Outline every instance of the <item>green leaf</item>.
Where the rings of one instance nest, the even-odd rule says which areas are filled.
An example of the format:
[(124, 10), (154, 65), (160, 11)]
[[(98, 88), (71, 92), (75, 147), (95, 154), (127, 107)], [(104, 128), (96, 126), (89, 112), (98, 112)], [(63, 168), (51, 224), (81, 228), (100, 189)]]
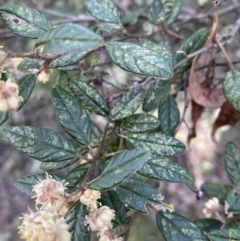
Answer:
[(104, 191), (106, 192), (101, 192), (101, 198), (99, 201), (103, 206), (107, 206), (115, 211), (115, 218), (111, 221), (116, 225), (124, 225), (128, 221), (127, 216), (127, 208), (115, 198), (113, 191)]
[(121, 26), (119, 24), (109, 23), (102, 23), (98, 25), (96, 31), (97, 34), (102, 34), (100, 33), (105, 32), (113, 34), (120, 33), (121, 31)]
[(76, 150), (69, 141), (59, 134), (53, 131), (48, 129), (32, 127), (28, 126), (20, 126), (18, 127), (8, 127), (4, 129), (3, 133), (4, 137), (8, 139), (11, 143), (13, 145), (20, 150), (30, 156), (40, 161), (45, 162), (52, 161), (58, 162), (65, 161), (76, 158)]
[(66, 213), (65, 218), (69, 228), (68, 229), (71, 234), (72, 239), (70, 240), (75, 241), (90, 241), (91, 239), (91, 234), (90, 230), (84, 223), (85, 218), (88, 213), (86, 205), (82, 204), (78, 201), (70, 208), (70, 210)]
[(135, 44), (123, 42), (116, 42), (112, 41), (107, 44), (106, 49), (110, 58), (113, 62), (121, 68), (129, 72), (135, 73), (135, 74), (159, 77), (163, 79), (168, 79), (173, 76), (172, 65), (172, 61), (169, 61), (169, 48), (164, 48), (161, 54), (160, 54), (153, 51), (148, 48), (140, 46)]
[(36, 74), (28, 74), (22, 77), (22, 78), (18, 80), (19, 90), (19, 96), (23, 97), (22, 98), (22, 100), (19, 105), (18, 110), (20, 110), (26, 102), (30, 96), (35, 85), (36, 79)]
[[(183, 42), (174, 58), (174, 65), (175, 65), (187, 57), (185, 56), (188, 55), (202, 48), (206, 42), (208, 37), (208, 32), (207, 28), (201, 28), (190, 36), (188, 39)], [(176, 69), (175, 73), (181, 73), (187, 70), (191, 67), (193, 59), (193, 57)]]
[(9, 112), (0, 112), (0, 125), (1, 125), (6, 121), (8, 120), (9, 116)]
[(188, 183), (192, 181), (192, 177), (191, 176), (187, 171), (186, 169), (179, 165), (179, 164), (172, 161), (167, 158), (165, 158), (154, 155), (155, 156), (152, 156), (150, 160), (147, 161), (137, 172), (142, 175), (151, 178), (155, 179), (181, 183)]
[[(140, 45), (153, 51), (161, 55), (163, 51), (167, 52), (165, 54), (165, 58), (167, 59), (167, 62), (173, 62), (173, 57), (171, 51), (170, 45), (167, 43), (163, 41), (158, 43), (153, 42), (145, 39), (142, 39), (138, 42), (140, 42)], [(166, 50), (167, 48), (169, 50), (167, 51)]]
[(159, 106), (164, 103), (169, 95), (171, 88), (170, 84), (166, 81), (159, 81), (156, 87), (156, 83), (152, 83), (148, 89), (146, 93), (146, 94), (143, 105), (143, 110), (147, 112), (151, 111), (155, 109)]
[(173, 137), (167, 136), (165, 134), (157, 133), (145, 133), (141, 134), (135, 133), (134, 134), (130, 134), (128, 137), (129, 142), (134, 146), (137, 148), (144, 148), (149, 150), (154, 154), (155, 154), (159, 155), (163, 157), (168, 156), (173, 156), (181, 153), (185, 151), (185, 145)]
[(223, 204), (224, 204), (225, 201), (229, 192), (232, 190), (232, 187), (228, 185), (224, 185), (219, 183), (206, 182), (201, 186), (201, 190), (203, 190), (206, 195), (210, 198), (216, 197), (218, 198), (220, 203)]
[(144, 89), (140, 87), (135, 87), (137, 88), (132, 88), (128, 91), (122, 95), (122, 96), (114, 106), (110, 112), (109, 117), (109, 118), (111, 121), (115, 121), (130, 116), (139, 108), (143, 101), (144, 97)]
[(104, 116), (108, 115), (109, 111), (106, 102), (102, 96), (95, 87), (82, 81), (72, 81), (70, 84), (70, 88), (75, 97), (79, 100), (82, 105), (91, 112)]
[(134, 176), (132, 176), (127, 180), (122, 183), (113, 190), (112, 192), (117, 199), (127, 207), (135, 210), (142, 213), (147, 214), (146, 205), (147, 203), (160, 204), (161, 204), (158, 197), (159, 193), (159, 191), (143, 181)]
[(122, 25), (131, 25), (135, 24), (138, 20), (139, 16), (144, 13), (145, 10), (142, 6), (141, 8), (137, 8), (131, 9), (131, 12), (127, 12), (124, 16), (121, 17), (121, 21)]
[(125, 119), (121, 120), (120, 125), (121, 128), (130, 132), (144, 132), (150, 130), (156, 129), (160, 124), (160, 121), (155, 117), (151, 115), (147, 114), (135, 114)]
[(169, 25), (175, 21), (181, 9), (181, 1), (179, 0), (154, 0), (150, 8), (149, 13), (149, 20), (152, 24), (157, 25), (164, 23), (167, 25)]
[(96, 18), (103, 21), (113, 23), (119, 23), (120, 21), (120, 14), (113, 1), (111, 0), (84, 0), (84, 3), (88, 11)]
[(226, 98), (232, 105), (236, 110), (240, 111), (240, 72), (236, 70), (232, 70), (228, 72), (227, 73), (222, 83), (223, 87), (223, 91)]
[(18, 66), (18, 70), (22, 70), (35, 69), (39, 69), (42, 65), (44, 61), (40, 59), (31, 59), (27, 58), (23, 60)]
[(68, 66), (75, 64), (81, 60), (86, 57), (90, 54), (92, 50), (90, 49), (91, 50), (80, 52), (72, 52), (64, 55), (52, 61), (49, 66), (51, 68), (65, 67)]
[(149, 152), (144, 149), (132, 149), (134, 150), (129, 150), (121, 151), (114, 155), (108, 162), (104, 168), (100, 176), (96, 179), (91, 182), (88, 186), (89, 188), (97, 190), (105, 190), (110, 189), (118, 185), (126, 179), (128, 178), (147, 161), (149, 153)]
[(61, 169), (70, 165), (74, 163), (78, 160), (80, 159), (77, 156), (74, 160), (74, 158), (66, 161), (58, 162), (42, 162), (40, 166), (41, 169), (47, 171)]
[[(33, 187), (37, 184), (41, 182), (43, 180), (47, 179), (48, 175), (46, 173), (44, 174), (39, 174), (35, 175), (25, 176), (22, 177), (17, 179), (16, 186), (22, 191), (27, 194), (32, 196), (36, 194), (35, 193), (33, 190)], [(59, 182), (63, 182), (63, 180), (66, 187), (67, 187), (66, 191), (67, 193), (71, 193), (74, 189), (74, 185), (68, 180), (58, 175), (54, 175), (56, 174), (50, 176), (54, 179)]]
[(173, 136), (174, 134), (175, 129), (177, 126), (180, 120), (180, 115), (178, 107), (176, 102), (174, 98), (170, 95), (169, 95), (166, 100), (158, 109), (158, 117), (161, 123), (160, 127), (161, 127), (162, 132), (167, 135)]
[(225, 161), (225, 165), (228, 176), (232, 183), (235, 184), (239, 181), (240, 181), (240, 151), (238, 147), (233, 143), (231, 142), (229, 142), (226, 144), (224, 156)]
[(229, 206), (228, 211), (233, 213), (233, 215), (237, 215), (240, 214), (240, 195), (232, 191), (228, 193), (226, 201), (228, 202)]
[(52, 91), (52, 100), (55, 112), (58, 120), (61, 125), (71, 137), (72, 137), (81, 144), (86, 145), (90, 144), (91, 140), (91, 133), (92, 135), (91, 129), (90, 120), (87, 113), (84, 109), (74, 97), (68, 92), (60, 86), (56, 86)]
[(156, 215), (157, 225), (161, 233), (165, 239), (167, 241), (209, 241), (208, 237), (199, 229), (196, 225), (186, 218), (180, 215), (179, 214), (166, 212), (158, 211)]
[(0, 10), (1, 18), (9, 29), (15, 34), (23, 37), (32, 38), (34, 39), (39, 37), (52, 28), (51, 23), (46, 19), (44, 15), (40, 13), (33, 9), (24, 6), (16, 5), (5, 5), (0, 8)]
[(48, 53), (57, 53), (62, 52), (77, 51), (75, 50), (81, 51), (85, 49), (93, 48), (98, 46), (101, 44), (102, 40), (101, 36), (98, 35), (85, 28), (82, 27), (76, 24), (72, 24), (68, 23), (69, 24), (62, 24), (52, 29), (38, 39), (35, 44), (36, 47), (41, 45), (45, 45), (44, 46), (43, 52)]
[(203, 232), (209, 233), (211, 231), (216, 229), (220, 229), (222, 225), (221, 221), (220, 221), (216, 219), (213, 219), (205, 218), (203, 219), (199, 219), (194, 222)]
[(209, 236), (210, 237), (212, 241), (239, 241), (240, 239), (240, 229), (223, 229), (219, 230), (210, 231)]
[(87, 163), (83, 163), (85, 164), (82, 164), (74, 168), (74, 169), (65, 177), (69, 180), (73, 183), (74, 183), (75, 186), (80, 185), (82, 183), (89, 168), (89, 164)]

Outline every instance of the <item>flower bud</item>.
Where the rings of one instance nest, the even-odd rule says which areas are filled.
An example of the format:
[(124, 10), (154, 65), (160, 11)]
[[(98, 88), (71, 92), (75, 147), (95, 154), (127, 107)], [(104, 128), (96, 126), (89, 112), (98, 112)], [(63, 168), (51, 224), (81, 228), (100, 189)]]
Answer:
[(68, 225), (65, 223), (63, 218), (57, 218), (57, 216), (51, 212), (42, 210), (38, 212), (24, 215), (22, 224), (18, 227), (21, 238), (30, 241), (70, 241), (71, 239), (71, 235), (68, 231)]
[(4, 112), (10, 110), (15, 110), (18, 108), (18, 104), (20, 100), (19, 95), (18, 97), (19, 89), (19, 88), (17, 84), (12, 82), (9, 78), (6, 82), (2, 81), (0, 81), (0, 111)]
[(207, 201), (204, 205), (205, 208), (203, 210), (204, 215), (208, 218), (210, 218), (212, 215), (213, 214), (217, 211), (216, 210), (219, 206), (219, 200), (215, 197)]

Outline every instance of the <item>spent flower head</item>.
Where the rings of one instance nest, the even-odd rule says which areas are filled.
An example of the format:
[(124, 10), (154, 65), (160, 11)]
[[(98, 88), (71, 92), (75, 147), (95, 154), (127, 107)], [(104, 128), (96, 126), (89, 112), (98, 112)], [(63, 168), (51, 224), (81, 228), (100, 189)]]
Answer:
[(41, 210), (35, 213), (28, 214), (24, 214), (22, 224), (18, 227), (21, 238), (26, 240), (27, 241), (70, 241), (71, 239), (71, 235), (68, 230), (68, 226), (63, 218), (58, 218), (53, 212)]
[(43, 180), (39, 183), (34, 186), (33, 191), (37, 194), (33, 197), (36, 197), (36, 204), (41, 205), (42, 209), (49, 210), (56, 212), (61, 215), (64, 215), (68, 209), (65, 205), (66, 195), (65, 190), (66, 188), (62, 182), (59, 182), (54, 179), (51, 178), (53, 177), (47, 174), (47, 178)]

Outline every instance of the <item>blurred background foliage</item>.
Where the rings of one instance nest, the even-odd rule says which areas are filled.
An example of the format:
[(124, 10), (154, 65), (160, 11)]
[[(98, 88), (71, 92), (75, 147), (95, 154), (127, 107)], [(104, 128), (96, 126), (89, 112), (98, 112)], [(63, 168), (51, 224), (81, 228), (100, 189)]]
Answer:
[[(13, 146), (0, 136), (0, 241), (18, 241), (17, 227), (19, 223), (18, 217), (29, 210), (34, 208), (31, 198), (18, 190), (14, 184), (17, 178), (26, 175), (41, 173), (40, 162), (31, 159), (18, 151)], [(227, 126), (220, 128), (217, 132), (216, 137), (220, 144), (213, 143), (209, 137), (212, 124), (220, 109), (210, 110), (206, 109), (203, 114), (197, 127), (198, 136), (192, 141), (191, 146), (186, 153), (177, 157), (179, 163), (186, 167), (195, 179), (195, 185), (198, 189), (202, 183), (206, 181), (229, 183), (224, 167), (223, 157), (224, 145), (227, 141), (233, 141), (240, 147), (239, 123), (233, 127)], [(40, 81), (35, 88), (31, 97), (28, 102), (21, 111), (12, 113), (9, 121), (0, 127), (0, 134), (5, 125), (28, 125), (49, 128), (58, 132), (68, 137), (56, 121), (50, 97), (51, 88), (59, 77), (59, 72), (54, 71), (44, 77), (51, 80), (45, 84)], [(90, 29), (96, 21), (86, 12), (82, 2), (78, 0), (0, 0), (0, 5), (9, 4), (25, 5), (43, 13), (54, 25), (67, 22), (73, 22), (78, 23)], [(188, 0), (183, 0), (182, 9), (177, 21), (171, 26), (172, 30), (180, 34), (184, 39), (201, 27), (211, 28), (212, 20), (212, 2), (205, 0), (192, 1)], [(205, 200), (197, 201), (193, 192), (183, 184), (161, 182), (161, 191), (165, 198), (165, 202), (174, 204), (177, 213), (181, 214), (193, 220), (204, 217), (202, 211)], [(145, 17), (152, 0), (122, 0), (115, 1), (124, 16), (123, 21), (127, 30), (133, 34), (142, 32), (148, 28)], [(163, 240), (156, 226), (155, 217), (151, 213), (147, 216), (139, 215), (130, 233), (129, 241), (144, 241)], [(220, 16), (219, 35), (227, 35), (240, 15), (240, 0), (234, 0), (222, 1), (219, 11), (227, 11)], [(6, 46), (10, 51), (18, 53), (31, 52), (34, 46), (34, 41), (15, 36), (0, 22), (0, 45)], [(108, 73), (111, 80), (118, 84), (124, 84), (128, 77), (127, 73), (114, 65), (101, 68)], [(18, 70), (19, 59), (8, 60), (7, 77), (20, 78), (24, 73)], [(239, 40), (239, 32), (227, 49), (233, 60), (239, 59), (240, 55)], [(183, 124), (176, 137), (186, 143), (188, 132), (187, 127)], [(177, 98), (178, 105), (181, 114), (184, 107), (184, 100), (183, 91), (179, 91)], [(174, 54), (178, 50), (181, 41), (172, 38), (170, 42)], [(190, 106), (187, 111), (186, 120), (190, 124)], [(161, 35), (155, 35), (153, 41), (161, 40)], [(227, 67), (223, 66), (219, 74), (227, 72)], [(58, 173), (65, 175), (67, 171), (61, 169)], [(219, 62), (224, 61), (223, 57), (219, 55)], [(73, 167), (67, 167), (68, 171)]]

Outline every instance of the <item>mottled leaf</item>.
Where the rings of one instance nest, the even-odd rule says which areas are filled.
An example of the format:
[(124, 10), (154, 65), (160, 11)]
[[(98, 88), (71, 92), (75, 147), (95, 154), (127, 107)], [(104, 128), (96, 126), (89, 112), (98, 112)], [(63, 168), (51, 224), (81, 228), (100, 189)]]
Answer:
[(149, 156), (149, 152), (144, 149), (132, 149), (134, 150), (129, 150), (121, 151), (114, 155), (108, 162), (104, 168), (100, 176), (96, 179), (91, 182), (88, 186), (89, 188), (97, 190), (105, 190), (110, 189), (118, 185), (126, 179), (128, 178), (148, 160)]
[(102, 96), (95, 87), (85, 82), (81, 81), (72, 81), (70, 84), (70, 88), (75, 97), (79, 100), (82, 105), (91, 112), (104, 116), (108, 115), (109, 111), (106, 102)]
[(103, 21), (113, 23), (119, 23), (120, 21), (120, 14), (113, 1), (111, 0), (84, 0), (85, 5), (88, 11), (96, 18)]
[(240, 213), (240, 195), (236, 192), (232, 192), (232, 191), (228, 193), (227, 198), (226, 200), (229, 206), (228, 211), (233, 213), (233, 215), (239, 215)]
[(9, 116), (9, 112), (1, 112), (0, 110), (0, 125), (1, 125), (6, 121), (8, 120)]
[(72, 24), (68, 23), (69, 24), (62, 24), (52, 29), (38, 39), (35, 44), (36, 47), (41, 45), (45, 45), (44, 46), (43, 52), (50, 53), (48, 52), (54, 53), (74, 51), (78, 50), (79, 51), (99, 46), (101, 44), (102, 40), (101, 36), (98, 35), (85, 28), (80, 26), (76, 24)]
[(85, 164), (82, 164), (74, 168), (74, 169), (65, 177), (69, 180), (76, 186), (82, 183), (89, 168), (89, 164), (87, 163), (83, 163)]
[(173, 136), (174, 134), (175, 129), (177, 126), (180, 120), (180, 115), (178, 107), (176, 102), (174, 98), (170, 95), (169, 95), (166, 100), (163, 104), (159, 106), (158, 111), (158, 117), (161, 123), (160, 128), (161, 126), (161, 130), (164, 134)]
[(227, 171), (229, 179), (231, 180), (233, 184), (236, 184), (239, 180), (240, 182), (240, 151), (238, 147), (233, 143), (232, 142), (228, 142), (225, 149), (225, 153), (224, 155), (226, 171)]
[(240, 229), (223, 229), (219, 230), (210, 231), (209, 236), (210, 237), (212, 241), (239, 241), (240, 239)]
[(91, 140), (91, 133), (92, 135), (91, 129), (90, 120), (87, 113), (84, 109), (74, 97), (68, 92), (60, 86), (56, 86), (52, 91), (52, 100), (54, 108), (57, 118), (59, 122), (69, 135), (73, 137), (77, 141), (81, 144), (86, 145), (90, 144)]
[(159, 81), (158, 84), (154, 83), (151, 84), (146, 93), (143, 105), (143, 110), (147, 112), (151, 111), (155, 109), (159, 106), (165, 102), (170, 92), (171, 88), (170, 84), (166, 81)]
[(168, 25), (174, 22), (178, 15), (181, 9), (181, 0), (154, 0), (150, 8), (149, 13), (149, 20), (152, 24), (157, 25), (165, 23), (167, 25)]
[(240, 72), (236, 70), (232, 70), (228, 72), (227, 73), (223, 81), (223, 91), (226, 98), (233, 106), (233, 107), (239, 111), (240, 111)]
[(48, 129), (32, 127), (28, 126), (21, 126), (17, 127), (9, 127), (5, 128), (3, 134), (11, 143), (13, 145), (20, 150), (30, 156), (40, 161), (46, 162), (50, 161), (54, 161), (58, 162), (65, 161), (76, 158), (75, 149), (69, 141), (59, 134), (53, 131)]
[(33, 9), (29, 8), (25, 6), (15, 5), (5, 5), (0, 8), (0, 14), (2, 19), (8, 28), (15, 34), (23, 37), (32, 38), (34, 39), (39, 37), (52, 28), (51, 23), (46, 19), (44, 15), (40, 13)]
[(22, 78), (18, 80), (19, 92), (19, 96), (21, 96), (22, 100), (19, 105), (18, 110), (20, 110), (26, 102), (30, 96), (35, 85), (36, 79), (36, 74), (28, 74), (22, 77)]
[(221, 221), (220, 221), (216, 219), (205, 218), (203, 219), (199, 219), (194, 222), (202, 231), (208, 233), (213, 230), (220, 229), (222, 225)]
[(142, 175), (151, 178), (155, 179), (181, 183), (189, 183), (193, 180), (192, 179), (191, 175), (188, 173), (186, 169), (179, 165), (179, 164), (172, 161), (167, 158), (165, 158), (154, 155), (146, 162), (137, 172)]
[(105, 32), (113, 34), (120, 33), (121, 31), (121, 26), (119, 24), (109, 23), (100, 23), (102, 24), (98, 24), (97, 27), (96, 33), (99, 34), (103, 32)]
[(217, 197), (222, 205), (223, 204), (226, 199), (228, 194), (232, 189), (232, 187), (228, 185), (221, 184), (219, 183), (206, 182), (201, 186), (201, 190), (203, 190), (206, 195), (210, 198)]
[(199, 229), (196, 225), (186, 218), (178, 214), (160, 211), (158, 211), (156, 215), (157, 225), (161, 233), (165, 239), (167, 241), (209, 241), (208, 237)]
[(111, 60), (117, 65), (121, 68), (129, 72), (135, 73), (135, 74), (151, 76), (159, 77), (163, 79), (170, 79), (173, 75), (172, 67), (172, 63), (169, 58), (170, 52), (169, 48), (165, 48), (160, 54), (153, 51), (148, 48), (140, 46), (135, 44), (123, 42), (116, 42), (112, 41), (107, 44), (106, 49)]
[(55, 170), (61, 169), (70, 165), (76, 162), (79, 158), (77, 157), (66, 161), (58, 162), (42, 162), (40, 166), (41, 169), (46, 171)]
[(136, 134), (132, 134), (128, 135), (128, 139), (132, 145), (136, 147), (137, 148), (144, 148), (149, 150), (154, 154), (156, 154), (164, 157), (168, 156), (171, 156), (179, 154), (185, 151), (185, 145), (173, 137), (167, 136), (165, 134), (157, 133), (145, 133), (141, 134), (135, 133)]
[(23, 60), (18, 66), (18, 70), (22, 70), (35, 69), (39, 69), (43, 63), (44, 61), (40, 59), (31, 59), (27, 58)]
[(126, 117), (130, 116), (139, 108), (143, 101), (144, 97), (144, 89), (140, 87), (135, 87), (137, 88), (131, 88), (130, 90), (123, 94), (123, 95), (119, 100), (114, 106), (110, 112), (109, 117), (109, 119), (113, 121), (125, 118)]
[(132, 132), (144, 132), (150, 130), (152, 130), (156, 128), (160, 125), (160, 121), (155, 117), (151, 115), (147, 114), (136, 114), (120, 121), (120, 127), (127, 131)]
[(135, 210), (139, 212), (147, 214), (146, 205), (147, 203), (160, 204), (162, 203), (158, 200), (159, 191), (143, 181), (134, 176), (132, 176), (127, 180), (125, 181), (115, 188), (114, 188), (112, 192), (117, 199), (127, 207)]
[(90, 50), (81, 52), (72, 52), (64, 55), (52, 61), (49, 66), (51, 68), (65, 67), (68, 66), (75, 64), (81, 60), (86, 57), (90, 54), (91, 54), (91, 48)]
[(83, 204), (78, 201), (68, 210), (68, 211), (65, 216), (66, 221), (68, 225), (68, 231), (71, 233), (72, 241), (90, 241), (91, 239), (91, 232), (90, 230), (84, 222), (85, 221), (85, 217), (88, 215), (88, 211), (86, 205)]
[[(44, 173), (46, 174), (39, 174), (35, 175), (25, 176), (22, 177), (17, 179), (16, 184), (17, 187), (22, 191), (27, 194), (32, 196), (36, 194), (33, 190), (33, 187), (37, 184), (41, 182), (43, 180), (47, 179), (48, 175), (48, 174)], [(63, 182), (64, 180), (64, 183), (67, 189), (66, 188), (66, 192), (71, 193), (74, 189), (74, 185), (68, 180), (58, 175), (54, 175), (56, 174), (50, 176), (54, 179), (59, 182)]]
[[(168, 62), (173, 62), (173, 57), (171, 51), (171, 47), (169, 43), (164, 41), (157, 43), (150, 41), (146, 39), (142, 39), (138, 42), (140, 42), (140, 45), (153, 51), (161, 55), (164, 50), (165, 52), (165, 58), (166, 58)], [(168, 49), (168, 51), (165, 50)]]
[[(208, 32), (207, 28), (201, 28), (190, 36), (188, 39), (183, 42), (174, 58), (174, 65), (178, 63), (182, 60), (186, 58), (186, 55), (188, 55), (202, 48), (206, 42), (208, 37)], [(193, 59), (189, 59), (188, 61), (183, 64), (174, 71), (177, 73), (181, 73), (187, 70), (191, 67)]]

